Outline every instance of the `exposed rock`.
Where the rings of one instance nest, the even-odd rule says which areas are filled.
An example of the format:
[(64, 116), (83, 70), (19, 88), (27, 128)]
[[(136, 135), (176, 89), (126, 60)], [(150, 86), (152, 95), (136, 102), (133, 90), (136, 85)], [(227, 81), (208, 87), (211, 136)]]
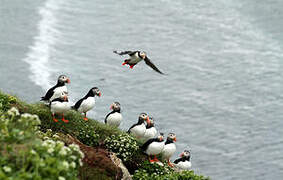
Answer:
[[(61, 139), (67, 144), (71, 144), (73, 143), (79, 145), (79, 146), (81, 150), (85, 155), (84, 159), (83, 160), (84, 165), (86, 164), (91, 167), (95, 168), (100, 172), (107, 175), (108, 177), (112, 177), (115, 179), (122, 179), (123, 177), (124, 171), (122, 168), (121, 164), (118, 160), (122, 161), (116, 157), (115, 159), (113, 155), (113, 154), (109, 152), (105, 149), (100, 147), (96, 147), (96, 148), (88, 146), (82, 143), (77, 139), (69, 135), (66, 136)], [(120, 166), (116, 165), (120, 163)]]
[(121, 169), (123, 173), (123, 175), (122, 180), (130, 180), (132, 179), (130, 174), (128, 170), (124, 165), (121, 160), (121, 159), (118, 158), (115, 153), (110, 153), (110, 157), (113, 162), (117, 167), (121, 168)]

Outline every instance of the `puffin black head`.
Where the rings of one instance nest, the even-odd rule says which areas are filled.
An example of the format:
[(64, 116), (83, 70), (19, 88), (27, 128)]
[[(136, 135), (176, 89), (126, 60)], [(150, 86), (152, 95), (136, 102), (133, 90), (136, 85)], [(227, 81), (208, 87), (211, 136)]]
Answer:
[(159, 133), (161, 134), (157, 137), (161, 143), (164, 139), (164, 134), (163, 133)]
[(58, 78), (58, 83), (62, 84), (69, 83), (70, 83), (70, 79), (65, 75), (60, 75)]
[(101, 96), (101, 92), (100, 91), (97, 87), (92, 87), (94, 88), (91, 88), (87, 95), (88, 96), (94, 97), (96, 95), (100, 97)]
[(121, 106), (119, 102), (113, 102), (110, 107), (110, 109), (116, 112), (120, 112), (121, 108)]
[(139, 122), (138, 120), (139, 124), (145, 123), (143, 122), (147, 121), (145, 122), (149, 123), (149, 116), (145, 113), (141, 113), (139, 116)]
[(190, 151), (188, 150), (184, 150), (180, 155), (180, 157), (189, 157), (190, 155)]
[(139, 56), (143, 59), (147, 58), (146, 57), (146, 52), (143, 51), (139, 53)]
[(153, 117), (149, 117), (149, 121), (147, 121), (147, 126), (145, 127), (149, 128), (154, 127), (154, 121)]
[(167, 137), (167, 141), (174, 142), (176, 142), (176, 135), (173, 133), (169, 133)]
[(67, 93), (63, 92), (61, 93), (59, 98), (65, 101), (68, 101)]

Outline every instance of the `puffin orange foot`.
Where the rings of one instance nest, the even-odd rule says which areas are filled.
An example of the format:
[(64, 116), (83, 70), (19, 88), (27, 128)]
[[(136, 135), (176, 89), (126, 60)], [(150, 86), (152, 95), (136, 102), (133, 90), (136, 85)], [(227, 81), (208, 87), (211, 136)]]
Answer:
[(123, 63), (122, 64), (122, 65), (126, 65), (128, 63), (125, 62)]
[(130, 68), (133, 69), (134, 65), (130, 65)]
[(83, 120), (88, 121), (88, 118), (86, 117), (83, 118), (85, 119)]
[(62, 121), (66, 123), (68, 123), (70, 121), (63, 118)]
[(153, 158), (152, 160), (149, 160), (151, 163), (156, 162)]
[(168, 162), (168, 165), (173, 168), (175, 166), (170, 162)]
[(55, 122), (57, 122), (59, 121), (55, 118), (53, 118), (54, 123)]

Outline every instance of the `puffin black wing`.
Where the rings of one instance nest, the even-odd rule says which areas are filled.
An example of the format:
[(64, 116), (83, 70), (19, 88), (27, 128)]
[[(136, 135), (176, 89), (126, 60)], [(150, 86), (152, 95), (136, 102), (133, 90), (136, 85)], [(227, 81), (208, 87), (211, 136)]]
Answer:
[(80, 98), (80, 100), (76, 102), (74, 106), (72, 106), (73, 109), (78, 110), (78, 108), (79, 108), (81, 104), (84, 99), (83, 97), (81, 100)]
[(49, 101), (51, 97), (52, 97), (54, 93), (54, 89), (57, 87), (55, 86), (51, 88), (47, 91), (47, 92), (45, 96), (41, 97), (41, 101)]
[(127, 132), (130, 133), (130, 131), (133, 127), (137, 125), (137, 123), (133, 125), (132, 125)]
[(179, 158), (175, 160), (174, 163), (177, 164), (182, 161), (184, 161), (184, 158)]
[(146, 57), (144, 60), (146, 64), (152, 68), (152, 69), (161, 74), (165, 74), (163, 73), (151, 62), (149, 58)]
[(158, 138), (152, 138), (148, 140), (141, 146), (141, 149), (144, 151), (146, 151), (147, 147), (153, 142), (158, 142)]
[(104, 122), (106, 123), (104, 124), (107, 124), (107, 120), (108, 116), (112, 114), (114, 111), (113, 111), (109, 113), (108, 113), (106, 117), (105, 118)]
[(119, 55), (125, 55), (126, 54), (130, 56), (134, 55), (136, 52), (139, 52), (137, 51), (123, 51), (119, 52), (115, 50), (115, 51), (112, 52), (115, 53)]

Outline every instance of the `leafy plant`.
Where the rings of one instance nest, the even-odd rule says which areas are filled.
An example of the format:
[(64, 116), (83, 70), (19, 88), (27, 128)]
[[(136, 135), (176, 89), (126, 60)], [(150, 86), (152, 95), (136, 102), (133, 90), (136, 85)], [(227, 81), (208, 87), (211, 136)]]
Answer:
[(114, 152), (122, 161), (126, 161), (131, 160), (132, 157), (136, 154), (139, 149), (139, 147), (136, 139), (132, 136), (128, 134), (124, 133), (123, 134), (117, 135), (113, 135), (105, 139), (104, 143), (108, 150)]
[(14, 107), (6, 112), (0, 109), (0, 125), (1, 129), (0, 134), (0, 142), (1, 146), (0, 153), (0, 179), (42, 179), (47, 178), (64, 180), (65, 179), (77, 179), (79, 167), (82, 165), (82, 159), (84, 155), (80, 150), (78, 146), (73, 144), (66, 146), (62, 141), (53, 140), (46, 136), (46, 140), (42, 140), (37, 137), (38, 127), (41, 122), (37, 115), (26, 114), (20, 114), (18, 110)]

